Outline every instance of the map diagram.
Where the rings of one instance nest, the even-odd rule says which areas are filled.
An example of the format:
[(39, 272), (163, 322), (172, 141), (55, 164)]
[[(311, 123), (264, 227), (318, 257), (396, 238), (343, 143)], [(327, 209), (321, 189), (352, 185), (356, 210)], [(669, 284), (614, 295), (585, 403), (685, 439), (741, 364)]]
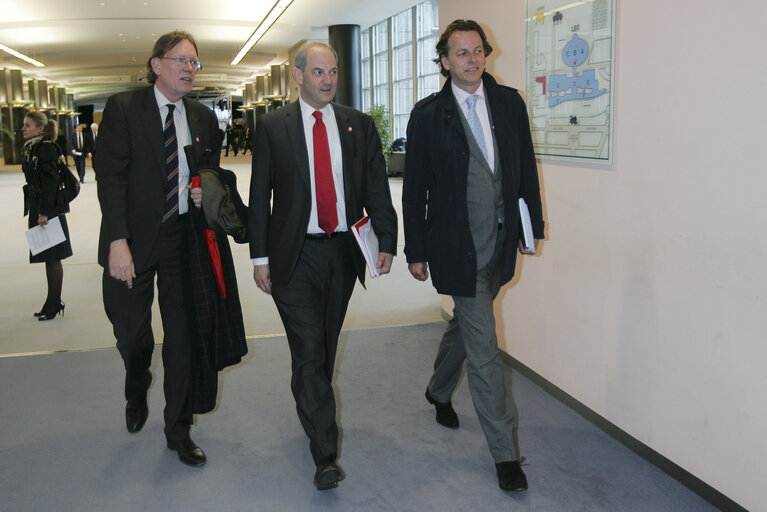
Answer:
[(536, 155), (543, 157), (574, 159), (587, 159), (610, 162), (612, 157), (612, 89), (614, 0), (527, 0), (527, 66), (526, 101), (530, 116), (531, 129)]

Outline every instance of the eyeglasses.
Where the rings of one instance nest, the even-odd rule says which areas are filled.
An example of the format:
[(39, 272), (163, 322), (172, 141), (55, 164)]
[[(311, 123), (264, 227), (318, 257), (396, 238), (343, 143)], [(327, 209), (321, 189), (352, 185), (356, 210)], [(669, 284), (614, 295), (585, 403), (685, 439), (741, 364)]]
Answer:
[(160, 59), (171, 60), (175, 61), (183, 67), (187, 67), (187, 64), (191, 64), (195, 70), (202, 70), (202, 63), (197, 60), (184, 57), (159, 57)]

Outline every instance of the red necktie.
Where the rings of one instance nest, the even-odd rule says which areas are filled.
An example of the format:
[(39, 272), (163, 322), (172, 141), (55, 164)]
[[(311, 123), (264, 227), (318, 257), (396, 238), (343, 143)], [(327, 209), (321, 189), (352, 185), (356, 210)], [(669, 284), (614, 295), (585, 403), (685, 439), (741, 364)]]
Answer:
[(332, 234), (338, 224), (336, 204), (336, 196), (333, 178), (326, 127), (322, 121), (322, 114), (319, 110), (312, 113), (316, 120), (313, 129), (314, 164), (316, 196), (319, 227), (328, 235)]

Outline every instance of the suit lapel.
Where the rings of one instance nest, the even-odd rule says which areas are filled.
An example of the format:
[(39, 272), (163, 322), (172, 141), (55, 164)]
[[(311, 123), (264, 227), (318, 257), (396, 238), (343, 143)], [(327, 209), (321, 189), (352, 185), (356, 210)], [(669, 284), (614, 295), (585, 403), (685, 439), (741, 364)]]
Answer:
[(155, 96), (153, 87), (148, 87), (145, 91), (144, 100), (142, 106), (143, 110), (141, 116), (145, 131), (145, 135), (148, 141), (151, 152), (157, 157), (159, 168), (164, 173), (166, 168), (165, 159), (165, 153), (162, 126), (162, 121)]
[(510, 144), (503, 144), (502, 141), (513, 141), (517, 140), (514, 124), (506, 122), (511, 116), (503, 111), (510, 106), (503, 104), (497, 99), (496, 90), (497, 85), (489, 79), (484, 80), (485, 91), (490, 117), (491, 128), (495, 139), (496, 151), (500, 158), (500, 165), (496, 164), (496, 170), (500, 170), (504, 168), (512, 170), (516, 167), (508, 164), (512, 163), (509, 156)]
[(200, 118), (195, 108), (190, 108), (191, 101), (185, 97), (183, 99), (185, 112), (190, 131), (192, 145), (193, 143), (203, 140), (203, 134), (201, 133), (202, 125)]
[(350, 198), (352, 187), (352, 172), (353, 167), (352, 160), (354, 153), (354, 136), (351, 121), (334, 103), (333, 108), (340, 139), (342, 152), (342, 174), (344, 182), (344, 194), (346, 199)]
[(307, 143), (305, 136), (300, 106), (298, 100), (284, 107), (285, 111), (285, 126), (288, 136), (286, 140), (296, 159), (296, 167), (307, 190), (311, 190)]
[(443, 109), (444, 118), (447, 124), (448, 128), (457, 132), (461, 139), (466, 140), (467, 138), (460, 118), (461, 114), (458, 110), (458, 106), (452, 92), (450, 80), (447, 80), (440, 93), (439, 102)]

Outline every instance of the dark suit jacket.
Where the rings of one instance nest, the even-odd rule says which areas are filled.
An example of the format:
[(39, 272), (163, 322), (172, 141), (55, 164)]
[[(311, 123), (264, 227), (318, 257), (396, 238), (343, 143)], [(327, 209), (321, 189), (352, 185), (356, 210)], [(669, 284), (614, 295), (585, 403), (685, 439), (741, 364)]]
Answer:
[[(433, 284), (440, 294), (475, 297), (477, 267), (475, 250), (469, 224), (466, 195), (469, 155), (469, 147), (449, 78), (440, 92), (420, 101), (412, 110), (407, 132), (407, 149), (403, 188), (403, 216), (405, 235), (405, 254), (409, 263), (428, 262)], [(484, 73), (483, 80), (495, 137), (499, 152), (503, 186), (505, 239), (501, 267), (501, 284), (508, 282), (514, 274), (520, 229), (518, 198), (523, 196), (529, 207), (535, 238), (543, 239), (544, 229), (537, 168), (525, 104), (515, 89), (499, 85), (490, 74)]]
[[(102, 212), (98, 259), (100, 265), (107, 268), (110, 242), (126, 237), (131, 249), (136, 272), (143, 270), (159, 232), (165, 207), (165, 190), (166, 170), (161, 117), (152, 86), (144, 89), (115, 94), (107, 101), (99, 131), (98, 152), (94, 158), (94, 169), (96, 174), (98, 194)], [(210, 109), (191, 99), (183, 98), (193, 146), (198, 145), (211, 150), (217, 166), (220, 149), (211, 147), (218, 130), (216, 117)], [(188, 162), (191, 169), (196, 168), (196, 162)]]
[(72, 155), (73, 150), (79, 152), (85, 155), (85, 148), (87, 144), (87, 140), (88, 134), (84, 132), (81, 133), (82, 139), (82, 145), (78, 145), (77, 138), (77, 132), (73, 131), (67, 145), (67, 150), (68, 154), (73, 156), (76, 158), (80, 158), (82, 156)]
[[(300, 107), (298, 101), (260, 117), (257, 121), (253, 152), (248, 231), (252, 258), (268, 256), (272, 283), (278, 285), (287, 283), (291, 276), (306, 236), (311, 209), (311, 191), (308, 156)], [(379, 238), (380, 252), (396, 254), (397, 220), (391, 199), (379, 135), (371, 117), (351, 108), (333, 104), (342, 147), (344, 188), (347, 223), (350, 227), (367, 213)], [(365, 261), (350, 235), (350, 250), (355, 252), (356, 271), (360, 280), (364, 285)]]
[(88, 133), (83, 132), (84, 143), (83, 154), (86, 155), (90, 153), (95, 156), (95, 151), (96, 141), (94, 141), (94, 135), (92, 131), (86, 132)]

